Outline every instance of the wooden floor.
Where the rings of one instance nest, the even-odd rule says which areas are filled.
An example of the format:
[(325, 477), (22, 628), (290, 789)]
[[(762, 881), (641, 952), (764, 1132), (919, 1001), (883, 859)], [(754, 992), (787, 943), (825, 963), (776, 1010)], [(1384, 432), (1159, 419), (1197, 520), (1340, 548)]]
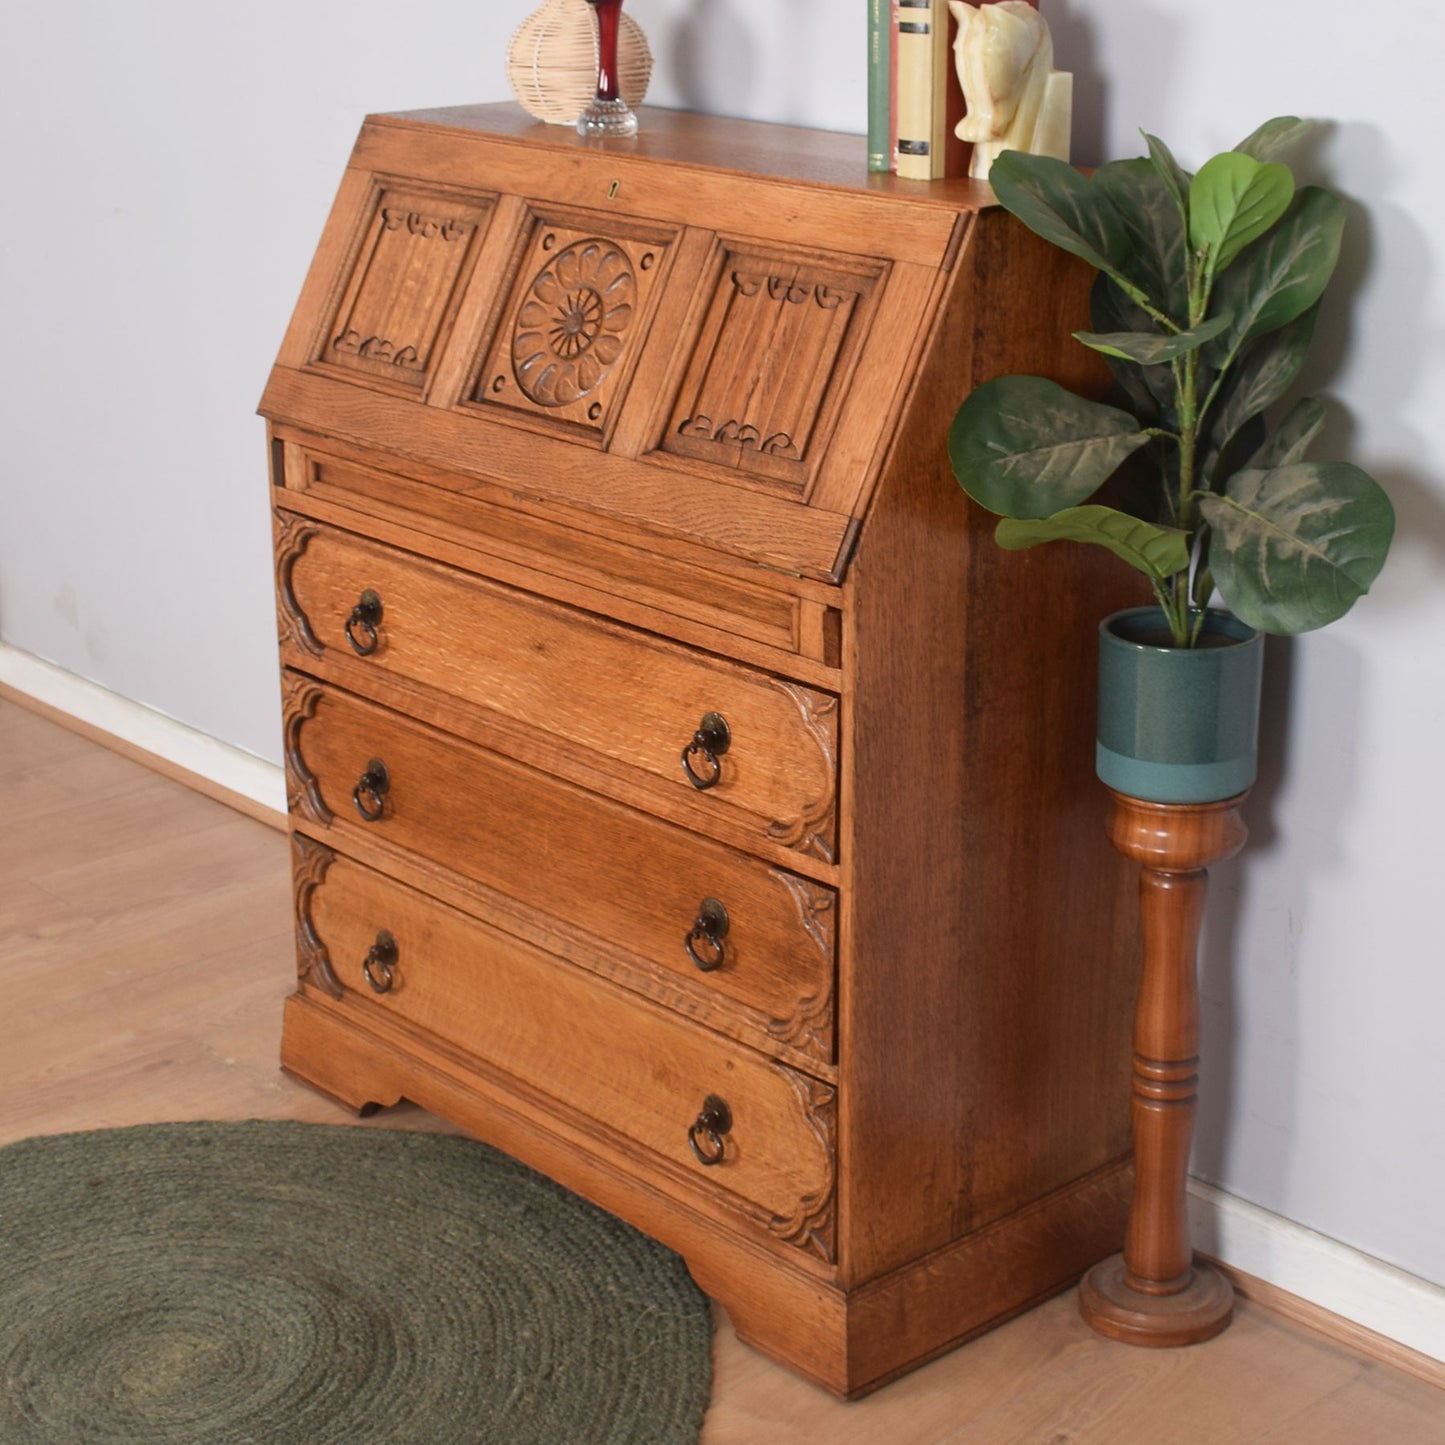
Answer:
[[(276, 1065), (281, 1005), (295, 975), (285, 836), (0, 698), (0, 1057), (0, 1143), (32, 1135), (160, 1120), (263, 1117), (354, 1123), (347, 1112), (280, 1074)], [(943, 1445), (1091, 1445), (1233, 1445), (1445, 1445), (1445, 1390), (1351, 1350), (1248, 1301), (1217, 1341), (1180, 1351), (1144, 1351), (1098, 1339), (1079, 1321), (1071, 1296), (1062, 1296), (859, 1403), (844, 1405), (741, 1346), (720, 1317), (713, 1402), (703, 1436), (708, 1445)], [(372, 1127), (445, 1128), (431, 1115), (405, 1107), (372, 1118)]]

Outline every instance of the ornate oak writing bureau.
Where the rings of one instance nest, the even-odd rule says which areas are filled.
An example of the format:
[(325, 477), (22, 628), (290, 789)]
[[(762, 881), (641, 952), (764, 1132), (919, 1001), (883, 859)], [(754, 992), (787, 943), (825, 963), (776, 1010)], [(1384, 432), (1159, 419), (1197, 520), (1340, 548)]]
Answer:
[(840, 1393), (863, 1392), (1054, 1290), (1118, 1245), (1127, 1208), (1131, 885), (1103, 835), (1103, 800), (1092, 778), (1092, 628), (1113, 598), (1082, 556), (1002, 553), (947, 473), (946, 426), (971, 384), (1010, 369), (1088, 382), (1058, 339), (1083, 320), (1087, 275), (1025, 233), (973, 182), (914, 184), (866, 174), (863, 140), (648, 111), (638, 140), (599, 149), (502, 105), (369, 118), (361, 133), (267, 389), (300, 981), (284, 1017), (284, 1066), (354, 1107), (417, 1100), (674, 1246), (748, 1340)]

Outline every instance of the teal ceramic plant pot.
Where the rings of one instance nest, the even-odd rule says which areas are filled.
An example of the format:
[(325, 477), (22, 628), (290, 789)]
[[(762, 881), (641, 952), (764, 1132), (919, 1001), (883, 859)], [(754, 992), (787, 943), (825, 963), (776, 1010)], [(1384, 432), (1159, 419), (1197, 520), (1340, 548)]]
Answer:
[(1197, 647), (1173, 648), (1161, 608), (1147, 606), (1113, 614), (1101, 623), (1096, 771), (1103, 782), (1120, 793), (1160, 803), (1202, 803), (1219, 801), (1244, 792), (1254, 781), (1264, 637), (1226, 612), (1210, 611)]

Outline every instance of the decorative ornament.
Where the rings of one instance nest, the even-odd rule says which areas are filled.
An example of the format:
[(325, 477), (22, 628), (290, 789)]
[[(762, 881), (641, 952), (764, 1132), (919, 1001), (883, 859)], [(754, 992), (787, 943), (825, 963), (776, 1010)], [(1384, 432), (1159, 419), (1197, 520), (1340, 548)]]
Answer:
[[(553, 124), (574, 125), (596, 96), (599, 60), (596, 16), (589, 0), (548, 0), (519, 26), (510, 43), (507, 61), (507, 77), (521, 107), (537, 119)], [(647, 91), (654, 60), (642, 29), (630, 15), (622, 14), (618, 39), (617, 80), (622, 99), (632, 108), (640, 105)]]
[(1005, 0), (973, 6), (961, 0), (948, 0), (958, 27), (954, 48), (957, 73), (967, 106), (967, 115), (955, 126), (958, 138), (974, 143), (969, 176), (987, 180), (994, 159), (1006, 149), (1069, 160), (1073, 74), (1054, 70), (1052, 39), (1047, 25), (1027, 0)]
[(609, 373), (622, 353), (624, 334), (633, 316), (637, 285), (626, 253), (608, 241), (593, 237), (566, 247), (534, 280), (515, 322), (512, 347), (513, 370), (524, 394), (541, 407), (567, 406), (593, 391)]

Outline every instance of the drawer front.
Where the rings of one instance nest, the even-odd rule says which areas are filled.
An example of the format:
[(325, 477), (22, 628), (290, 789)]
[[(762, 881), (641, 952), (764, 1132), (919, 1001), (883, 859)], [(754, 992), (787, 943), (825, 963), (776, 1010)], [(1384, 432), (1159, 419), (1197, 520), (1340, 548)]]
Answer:
[[(600, 1142), (616, 1135), (681, 1169), (762, 1219), (777, 1236), (833, 1259), (834, 1089), (813, 1078), (668, 1014), (309, 840), (298, 839), (299, 920), (316, 978), (319, 957), (345, 996), (414, 1026), (595, 1121)], [(695, 1126), (710, 1095), (724, 1100), (731, 1123)]]
[[(712, 659), (581, 612), (315, 524), (292, 521), (279, 576), (284, 654), (295, 665), (320, 656), (347, 686), (365, 692), (374, 677), (417, 686), (469, 704), (484, 723), (481, 740), (512, 752), (545, 742), (563, 763), (592, 769), (592, 784), (647, 807), (657, 798), (705, 831), (721, 817), (753, 836), (831, 863), (836, 857), (836, 698), (747, 668)], [(726, 742), (703, 725), (714, 714), (726, 723)]]
[[(287, 676), (287, 768), (293, 810), (327, 828), (343, 848), (348, 838), (401, 850), (484, 888), (502, 925), (597, 971), (612, 972), (676, 1008), (761, 1047), (828, 1065), (833, 1058), (834, 892), (294, 673)], [(362, 782), (376, 761), (385, 766), (385, 784)]]

